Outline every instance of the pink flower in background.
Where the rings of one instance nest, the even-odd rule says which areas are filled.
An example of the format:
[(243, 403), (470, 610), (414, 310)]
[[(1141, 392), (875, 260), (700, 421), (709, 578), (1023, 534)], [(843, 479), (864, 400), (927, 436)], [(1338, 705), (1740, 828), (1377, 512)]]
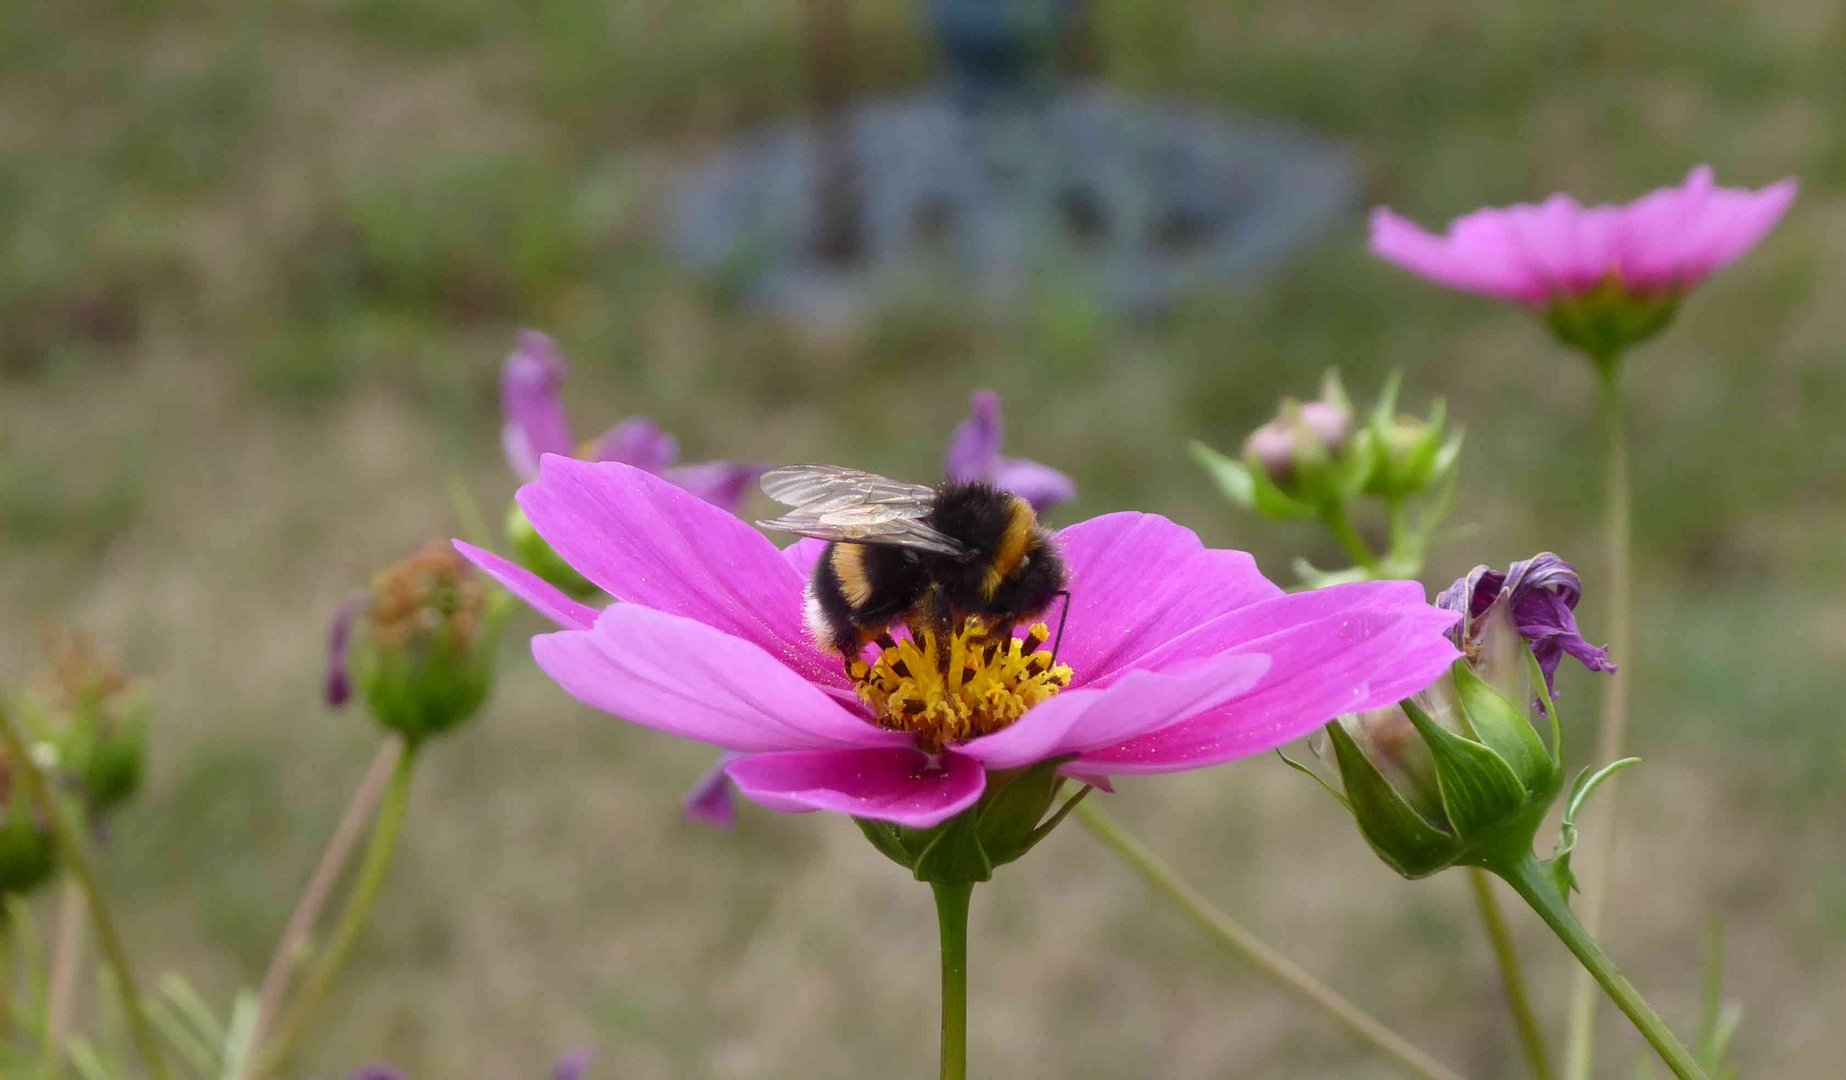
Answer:
[(503, 446), (509, 466), (525, 481), (536, 477), (542, 455), (561, 454), (593, 461), (619, 461), (651, 472), (711, 503), (735, 512), (764, 468), (750, 463), (723, 461), (677, 466), (678, 442), (647, 418), (631, 417), (580, 448), (574, 444), (560, 392), (568, 369), (554, 341), (537, 331), (524, 331), (502, 371)]
[(1370, 247), (1376, 255), (1440, 284), (1540, 308), (1612, 287), (1627, 295), (1679, 294), (1755, 247), (1783, 216), (1796, 195), (1796, 180), (1786, 179), (1757, 191), (1716, 187), (1709, 166), (1698, 166), (1680, 187), (1659, 189), (1625, 205), (1582, 206), (1568, 195), (1555, 194), (1543, 203), (1481, 209), (1454, 220), (1444, 235), (1435, 235), (1382, 207), (1372, 211)]
[(639, 468), (549, 455), (517, 500), (536, 530), (568, 564), (619, 602), (598, 612), (507, 560), (459, 542), (461, 552), (562, 628), (532, 641), (538, 665), (578, 700), (638, 724), (732, 751), (724, 771), (747, 797), (782, 812), (830, 810), (911, 827), (934, 826), (977, 802), (989, 774), (1058, 758), (1067, 774), (1088, 779), (1197, 769), (1258, 753), (1310, 732), (1336, 715), (1385, 706), (1425, 687), (1459, 655), (1444, 633), (1458, 616), (1426, 604), (1420, 586), (1407, 582), (1366, 583), (1289, 595), (1263, 577), (1245, 552), (1206, 549), (1192, 532), (1154, 514), (1111, 514), (1062, 529), (1056, 541), (1070, 572), (1071, 604), (1056, 667), (1039, 651), (1044, 628), (1022, 629), (1007, 648), (960, 652), (963, 679), (945, 687), (932, 664), (918, 663), (916, 643), (904, 636), (856, 683), (808, 637), (802, 614), (805, 582), (824, 545), (807, 540), (780, 551), (752, 527)]
[(1036, 461), (1002, 457), (1003, 431), (1000, 398), (992, 390), (980, 390), (971, 395), (970, 416), (954, 431), (945, 459), (945, 477), (954, 482), (985, 481), (1025, 498), (1040, 513), (1073, 498), (1076, 493), (1075, 483), (1062, 472)]

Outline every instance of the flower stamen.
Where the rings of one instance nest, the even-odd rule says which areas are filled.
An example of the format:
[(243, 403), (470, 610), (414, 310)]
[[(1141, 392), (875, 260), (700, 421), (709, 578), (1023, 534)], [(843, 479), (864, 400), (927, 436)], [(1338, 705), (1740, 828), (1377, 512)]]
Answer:
[(856, 659), (849, 669), (859, 695), (873, 711), (880, 727), (916, 733), (919, 748), (934, 754), (950, 745), (1003, 730), (1035, 706), (1068, 686), (1073, 675), (1069, 665), (1055, 664), (1044, 647), (1051, 637), (1046, 623), (1033, 624), (1024, 638), (993, 638), (978, 619), (969, 618), (949, 634), (945, 664), (935, 632), (919, 628), (912, 636), (886, 644), (875, 664)]

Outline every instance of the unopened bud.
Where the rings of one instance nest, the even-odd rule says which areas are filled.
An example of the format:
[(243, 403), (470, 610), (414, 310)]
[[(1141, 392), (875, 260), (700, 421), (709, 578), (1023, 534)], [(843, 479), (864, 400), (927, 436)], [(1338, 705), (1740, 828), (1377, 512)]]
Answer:
[(1252, 432), (1244, 444), (1245, 461), (1253, 468), (1260, 468), (1275, 486), (1291, 496), (1300, 497), (1311, 494), (1309, 488), (1331, 461), (1339, 456), (1349, 444), (1353, 433), (1351, 410), (1341, 401), (1320, 400), (1301, 403), (1287, 402), (1278, 416)]
[(351, 656), (353, 679), (378, 722), (414, 740), (447, 731), (477, 713), (491, 689), (500, 610), (490, 604), (487, 587), (472, 567), (446, 544), (431, 544), (374, 578), (356, 633)]
[(51, 665), (31, 697), (48, 737), (47, 748), (56, 755), (56, 770), (75, 782), (90, 813), (101, 815), (121, 806), (139, 790), (145, 773), (146, 697), (119, 666), (104, 656), (87, 635), (77, 632), (52, 632), (46, 640)]
[(521, 508), (515, 502), (509, 509), (506, 525), (506, 535), (509, 547), (516, 561), (525, 568), (574, 598), (587, 599), (597, 594), (599, 590), (557, 554), (533, 526)]

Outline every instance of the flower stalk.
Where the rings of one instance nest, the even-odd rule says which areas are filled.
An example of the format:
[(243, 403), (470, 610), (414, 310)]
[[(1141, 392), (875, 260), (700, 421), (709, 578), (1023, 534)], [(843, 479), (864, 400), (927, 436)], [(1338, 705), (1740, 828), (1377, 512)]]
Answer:
[(1509, 884), (1528, 903), (1578, 959), (1584, 969), (1630, 1019), (1679, 1080), (1707, 1080), (1704, 1069), (1618, 969), (1571, 910), (1550, 873), (1528, 850), (1518, 854), (1492, 860), (1487, 867)]
[(53, 794), (9, 710), (0, 703), (0, 735), (30, 799), (39, 805), (49, 824), (68, 870), (83, 892), (101, 948), (115, 976), (115, 982), (132, 1037), (149, 1076), (155, 1080), (167, 1080), (169, 1074), (144, 1006), (130, 960), (114, 919), (107, 906), (85, 846), (79, 832)]
[[(307, 947), (307, 942), (326, 903), (362, 837), (365, 823), (377, 808), (390, 777), (394, 775), (404, 749), (401, 739), (386, 740), (352, 797), (287, 926), (267, 968), (258, 999), (257, 1012), (249, 1040), (250, 1047), (260, 1046), (282, 1003), (295, 968)], [(246, 1072), (238, 1074), (237, 1080), (246, 1080)]]
[(1491, 876), (1484, 870), (1471, 867), (1466, 870), (1471, 889), (1499, 967), (1505, 998), (1533, 1076), (1538, 1080), (1553, 1080), (1555, 1074), (1543, 1033), (1531, 1006), (1522, 965), (1499, 904), (1493, 893)]
[[(1610, 601), (1609, 627), (1611, 651), (1625, 658), (1624, 669), (1631, 668), (1632, 573), (1631, 568), (1631, 494), (1628, 464), (1626, 409), (1621, 386), (1620, 356), (1612, 353), (1594, 357), (1601, 382), (1606, 461), (1607, 532), (1606, 536)], [(1612, 789), (1595, 809), (1588, 828), (1599, 840), (1590, 852), (1583, 897), (1584, 925), (1592, 935), (1602, 932), (1613, 852), (1617, 839), (1616, 793)], [(1567, 1075), (1572, 1080), (1589, 1080), (1594, 1048), (1595, 988), (1589, 971), (1576, 973), (1570, 986), (1566, 1053)], [(1596, 760), (1613, 761), (1623, 758), (1628, 717), (1629, 671), (1615, 672), (1603, 695)]]
[(1216, 906), (1111, 817), (1093, 803), (1079, 806), (1074, 813), (1084, 826), (1160, 895), (1173, 903), (1193, 923), (1310, 1006), (1321, 1011), (1361, 1041), (1367, 1043), (1398, 1064), (1407, 1074), (1430, 1080), (1462, 1080), (1458, 1075), (1288, 959)]
[(938, 915), (941, 957), (941, 1019), (940, 1080), (965, 1080), (967, 1072), (967, 920), (974, 885), (971, 881), (952, 884), (932, 884)]
[(363, 866), (322, 958), (278, 1032), (276, 1045), (256, 1074), (261, 1077), (278, 1075), (287, 1067), (305, 1035), (316, 1011), (343, 967), (359, 937), (380, 892), (397, 847), (397, 840), (408, 807), (418, 743), (406, 739), (393, 771), (370, 840)]

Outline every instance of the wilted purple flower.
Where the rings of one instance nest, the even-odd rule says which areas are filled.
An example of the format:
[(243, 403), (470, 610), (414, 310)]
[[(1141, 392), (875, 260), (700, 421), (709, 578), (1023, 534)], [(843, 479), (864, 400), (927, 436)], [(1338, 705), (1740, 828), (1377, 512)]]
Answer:
[(1074, 482), (1067, 475), (1033, 460), (1002, 457), (1003, 427), (999, 396), (991, 390), (979, 390), (972, 394), (969, 417), (954, 431), (945, 460), (945, 474), (951, 481), (964, 482), (984, 480), (1024, 498), (1040, 513), (1074, 497), (1076, 493)]
[(1465, 615), (1464, 621), (1449, 631), (1451, 638), (1471, 657), (1479, 656), (1483, 648), (1490, 647), (1488, 628), (1497, 614), (1510, 614), (1512, 625), (1530, 647), (1550, 689), (1562, 657), (1568, 653), (1593, 672), (1614, 672), (1605, 649), (1592, 645), (1580, 634), (1573, 613), (1582, 595), (1581, 580), (1572, 566), (1553, 553), (1546, 552), (1513, 564), (1505, 574), (1479, 565), (1439, 595), (1436, 606)]
[(505, 421), (502, 440), (508, 464), (523, 481), (537, 477), (540, 456), (552, 452), (594, 461), (618, 461), (653, 473), (713, 504), (735, 513), (763, 466), (726, 460), (677, 467), (678, 442), (651, 420), (640, 417), (628, 418), (579, 449), (573, 442), (560, 393), (568, 368), (555, 343), (547, 335), (531, 330), (520, 333), (517, 347), (504, 364), (501, 383), (502, 404)]

